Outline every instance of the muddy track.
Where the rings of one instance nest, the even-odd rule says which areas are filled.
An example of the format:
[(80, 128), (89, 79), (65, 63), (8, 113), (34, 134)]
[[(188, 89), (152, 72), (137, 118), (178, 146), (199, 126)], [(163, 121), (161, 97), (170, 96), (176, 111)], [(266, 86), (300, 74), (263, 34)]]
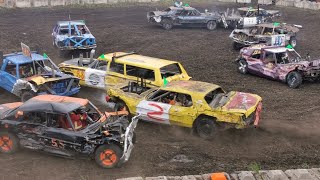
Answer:
[[(94, 161), (74, 159), (70, 160), (30, 151), (24, 150), (14, 155), (6, 155), (0, 154), (0, 179), (111, 179), (134, 176), (176, 175), (206, 173), (214, 171), (221, 171), (246, 170), (252, 162), (256, 162), (266, 169), (286, 168), (319, 167), (320, 157), (319, 153), (320, 145), (319, 141), (320, 113), (319, 98), (320, 86), (319, 82), (303, 84), (301, 88), (296, 90), (289, 89), (285, 84), (249, 75), (241, 75), (236, 70), (236, 64), (232, 63), (239, 53), (232, 50), (232, 43), (228, 38), (231, 30), (219, 29), (211, 33), (205, 29), (191, 28), (175, 28), (169, 32), (157, 27), (151, 26), (146, 23), (146, 12), (157, 8), (143, 5), (134, 7), (125, 7), (105, 8), (101, 7), (84, 9), (80, 8), (57, 8), (19, 9), (0, 11), (0, 49), (7, 53), (18, 49), (21, 41), (32, 47), (38, 47), (58, 63), (71, 57), (59, 58), (58, 51), (52, 47), (51, 31), (55, 21), (64, 20), (71, 14), (72, 19), (85, 19), (92, 32), (97, 38), (98, 48), (96, 53), (119, 51), (130, 51), (135, 50), (142, 54), (180, 61), (195, 80), (200, 80), (218, 84), (227, 90), (237, 90), (260, 94), (263, 98), (263, 108), (261, 128), (224, 132), (210, 141), (200, 139), (192, 135), (189, 130), (176, 127), (169, 127), (145, 123), (140, 123), (137, 130), (138, 140), (130, 161), (121, 168), (106, 170), (98, 168)], [(302, 24), (303, 28), (298, 36), (298, 50), (303, 56), (310, 52), (312, 57), (320, 57), (319, 32), (320, 26), (319, 22), (320, 13), (316, 11), (307, 11), (291, 8), (281, 8), (285, 20), (289, 23)], [(84, 87), (80, 95), (91, 100), (102, 109), (106, 108), (102, 91), (92, 91)], [(201, 10), (207, 7), (209, 9), (222, 10), (233, 6), (226, 4), (194, 4)], [(0, 89), (0, 103), (14, 102), (20, 99)], [(172, 158), (180, 154), (184, 154), (194, 162), (183, 163), (171, 162)]]

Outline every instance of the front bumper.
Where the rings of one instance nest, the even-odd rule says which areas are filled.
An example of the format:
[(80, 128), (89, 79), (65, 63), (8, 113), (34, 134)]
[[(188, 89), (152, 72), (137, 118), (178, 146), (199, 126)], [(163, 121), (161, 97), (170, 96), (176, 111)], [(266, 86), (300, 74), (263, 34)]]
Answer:
[(137, 125), (138, 121), (138, 116), (134, 116), (132, 119), (132, 121), (126, 129), (125, 135), (124, 148), (122, 157), (120, 159), (120, 163), (124, 163), (128, 161), (131, 154), (132, 150), (134, 146), (133, 143), (134, 131)]
[(83, 49), (81, 50), (90, 49), (94, 49), (98, 46), (96, 45), (84, 45), (82, 46), (69, 46), (59, 47), (60, 50), (68, 50)]

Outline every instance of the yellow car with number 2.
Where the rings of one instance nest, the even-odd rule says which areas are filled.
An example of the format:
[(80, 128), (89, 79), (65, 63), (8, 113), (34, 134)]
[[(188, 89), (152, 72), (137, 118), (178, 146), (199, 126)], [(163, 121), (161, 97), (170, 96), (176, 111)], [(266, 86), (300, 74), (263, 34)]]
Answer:
[(137, 83), (133, 82), (125, 85), (125, 84), (112, 88), (107, 91), (108, 96), (106, 97), (107, 101), (116, 102), (116, 108), (121, 109), (125, 108), (133, 115), (139, 114), (141, 119), (146, 121), (164, 124), (168, 124), (177, 125), (194, 129), (200, 136), (205, 138), (213, 136), (219, 128), (223, 128), (233, 127), (239, 129), (247, 127), (251, 125), (257, 126), (259, 121), (262, 105), (262, 98), (255, 94), (233, 91), (226, 93), (220, 86), (204, 82), (194, 81), (172, 81), (165, 86), (158, 89), (141, 86), (142, 83)]

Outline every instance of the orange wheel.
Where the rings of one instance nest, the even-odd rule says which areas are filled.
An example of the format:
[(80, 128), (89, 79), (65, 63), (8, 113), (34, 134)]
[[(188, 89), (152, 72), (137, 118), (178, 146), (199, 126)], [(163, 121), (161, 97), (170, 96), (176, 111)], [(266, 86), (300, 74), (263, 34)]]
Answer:
[(0, 133), (0, 152), (5, 153), (11, 153), (15, 152), (18, 148), (18, 143), (19, 143), (17, 138), (13, 135), (12, 134), (3, 132), (4, 133)]
[(114, 144), (110, 144), (108, 145), (102, 145), (98, 147), (95, 153), (95, 159), (98, 165), (99, 165), (104, 168), (112, 168), (117, 167), (120, 161), (120, 158), (122, 154), (122, 151), (119, 146), (118, 146)]

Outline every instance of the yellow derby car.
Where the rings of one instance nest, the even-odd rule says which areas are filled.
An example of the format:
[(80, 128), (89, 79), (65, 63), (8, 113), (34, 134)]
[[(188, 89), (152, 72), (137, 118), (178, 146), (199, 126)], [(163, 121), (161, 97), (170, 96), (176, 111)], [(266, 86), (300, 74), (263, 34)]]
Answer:
[(172, 124), (192, 128), (202, 137), (206, 138), (214, 135), (219, 128), (234, 128), (241, 129), (252, 125), (257, 126), (259, 122), (262, 105), (262, 98), (258, 95), (247, 93), (233, 91), (226, 93), (220, 86), (204, 82), (194, 81), (172, 81), (165, 86), (158, 89), (141, 86), (145, 83), (134, 82), (124, 85), (120, 85), (107, 90), (106, 101), (116, 102), (116, 109), (121, 109), (126, 108), (132, 115), (139, 114), (141, 119), (146, 121), (164, 124)]
[(83, 58), (81, 57), (66, 61), (60, 64), (59, 65), (60, 70), (68, 74), (74, 75), (80, 79), (80, 85), (104, 89), (118, 84), (136, 80), (140, 78), (146, 79), (146, 83), (150, 86), (162, 86), (165, 78), (167, 81), (180, 80), (189, 80), (190, 78), (182, 65), (176, 61), (172, 61), (140, 55), (133, 53), (116, 52), (116, 53), (103, 54), (97, 59), (93, 59), (93, 55), (89, 58)]

